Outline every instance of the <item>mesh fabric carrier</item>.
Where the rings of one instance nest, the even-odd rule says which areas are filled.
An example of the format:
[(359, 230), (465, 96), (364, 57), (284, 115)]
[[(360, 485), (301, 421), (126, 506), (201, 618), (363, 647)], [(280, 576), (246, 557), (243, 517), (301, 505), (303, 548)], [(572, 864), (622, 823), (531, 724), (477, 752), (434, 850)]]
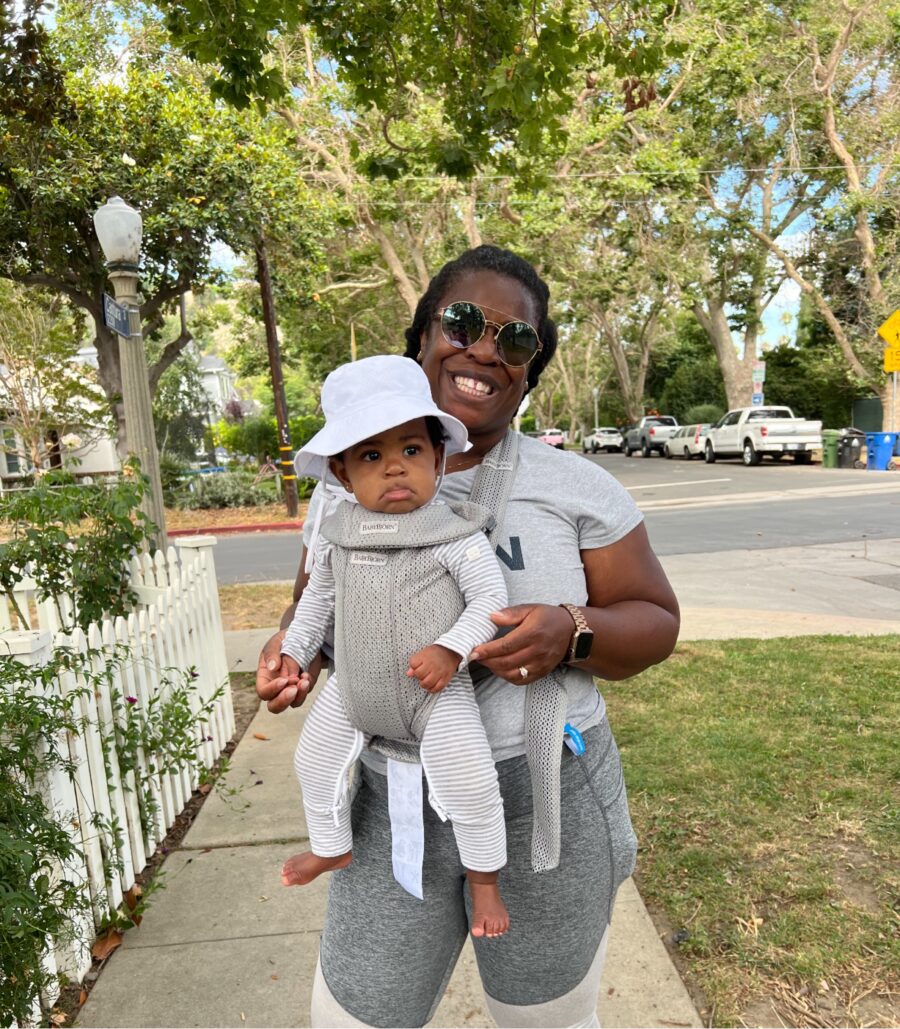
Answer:
[[(322, 535), (334, 545), (331, 558), (336, 580), (342, 584), (335, 597), (335, 667), (348, 672), (337, 679), (349, 723), (373, 737), (372, 748), (400, 760), (417, 760), (417, 749), (438, 694), (423, 690), (417, 679), (407, 676), (408, 656), (428, 646), (454, 626), (466, 607), (459, 585), (435, 556), (436, 546), (466, 538), (494, 523), (493, 515), (482, 506), (468, 503), (429, 505), (398, 516), (374, 513), (357, 504), (344, 504), (322, 525)], [(362, 599), (366, 624), (360, 624)], [(468, 670), (455, 673), (469, 679)]]
[[(549, 674), (526, 686), (526, 751), (533, 789), (534, 823), (532, 842), (532, 866), (535, 872), (549, 871), (558, 866), (560, 853), (560, 773), (567, 705), (564, 668), (558, 667)], [(514, 483), (518, 459), (518, 434), (508, 431), (504, 438), (487, 453), (478, 469), (470, 496), (471, 502), (493, 513), (495, 523), (485, 531), (494, 546), (502, 530), (507, 505)], [(414, 742), (380, 737), (372, 741), (371, 747), (389, 758), (409, 762), (419, 761), (418, 745)]]

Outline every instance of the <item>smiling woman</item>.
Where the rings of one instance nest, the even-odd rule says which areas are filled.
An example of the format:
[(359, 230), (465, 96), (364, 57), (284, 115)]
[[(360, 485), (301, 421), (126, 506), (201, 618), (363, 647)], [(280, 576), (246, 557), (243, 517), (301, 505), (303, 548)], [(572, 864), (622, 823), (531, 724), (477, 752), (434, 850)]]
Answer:
[[(439, 498), (449, 504), (473, 500), (492, 510), (495, 524), (486, 530), (501, 566), (511, 605), (491, 614), (499, 635), (464, 655), (476, 687), (475, 697), (500, 780), (509, 860), (498, 877), (511, 928), (500, 940), (476, 935), (474, 943), (488, 1006), (498, 1026), (597, 1026), (597, 1001), (613, 902), (619, 885), (632, 871), (636, 850), (617, 751), (594, 678), (624, 679), (669, 656), (680, 624), (677, 602), (648, 541), (640, 513), (625, 490), (599, 466), (511, 431), (509, 422), (555, 352), (558, 334), (548, 313), (549, 291), (530, 264), (509, 251), (484, 245), (447, 264), (432, 280), (406, 333), (406, 356), (421, 363), (438, 409), (465, 425), (472, 447), (449, 456)], [(462, 873), (451, 830), (429, 806), (420, 803), (409, 812), (425, 843), (419, 857), (423, 897), (415, 901), (390, 877), (398, 854), (390, 827), (401, 770), (370, 747), (364, 750), (353, 812), (353, 862), (333, 874), (312, 1000), (311, 1025), (423, 1025), (432, 1017), (471, 925), (471, 888)], [(303, 702), (307, 693), (286, 675), (279, 634), (271, 640), (261, 656), (256, 689), (274, 713)], [(405, 605), (399, 619), (425, 618), (415, 605)], [(301, 569), (294, 591), (299, 598), (308, 579)], [(426, 763), (426, 796), (433, 793)]]

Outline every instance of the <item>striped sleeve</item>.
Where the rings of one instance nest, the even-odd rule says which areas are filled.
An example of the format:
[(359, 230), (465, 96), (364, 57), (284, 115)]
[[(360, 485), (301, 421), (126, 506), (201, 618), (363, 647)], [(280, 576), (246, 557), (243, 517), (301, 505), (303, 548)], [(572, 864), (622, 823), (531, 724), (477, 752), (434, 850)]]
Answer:
[(307, 584), (297, 605), (294, 616), (282, 644), (282, 652), (296, 660), (302, 669), (306, 670), (319, 651), (328, 630), (333, 624), (335, 609), (335, 583), (331, 560), (331, 544), (320, 538), (316, 546), (315, 561)]
[(451, 629), (434, 642), (462, 656), (459, 668), (465, 668), (470, 653), (477, 646), (494, 638), (497, 628), (490, 618), (490, 614), (507, 606), (507, 589), (500, 565), (485, 535), (480, 531), (468, 537), (435, 547), (435, 557), (451, 574), (462, 592), (466, 607), (463, 613)]

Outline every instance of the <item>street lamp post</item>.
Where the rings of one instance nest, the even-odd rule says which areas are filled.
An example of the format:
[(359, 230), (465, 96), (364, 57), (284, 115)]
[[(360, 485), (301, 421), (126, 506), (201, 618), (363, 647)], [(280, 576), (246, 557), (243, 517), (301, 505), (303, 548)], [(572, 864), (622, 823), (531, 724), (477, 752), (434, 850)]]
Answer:
[(598, 401), (600, 392), (599, 388), (595, 386), (592, 390), (594, 409), (594, 428), (599, 427), (598, 408)]
[(141, 471), (149, 478), (149, 487), (145, 492), (142, 508), (157, 527), (156, 545), (165, 550), (167, 542), (158, 453), (155, 438), (149, 382), (138, 302), (138, 265), (140, 256), (142, 221), (139, 212), (129, 206), (119, 197), (113, 196), (94, 215), (94, 226), (108, 266), (108, 276), (113, 285), (116, 300), (127, 309), (129, 335), (119, 334), (119, 347), (124, 411), (128, 450), (140, 459)]

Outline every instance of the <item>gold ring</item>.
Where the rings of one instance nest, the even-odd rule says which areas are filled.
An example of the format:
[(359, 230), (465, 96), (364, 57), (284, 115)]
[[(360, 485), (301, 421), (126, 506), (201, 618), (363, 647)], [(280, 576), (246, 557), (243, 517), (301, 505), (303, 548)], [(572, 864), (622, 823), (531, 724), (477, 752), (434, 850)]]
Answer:
[(529, 672), (528, 668), (524, 666), (520, 666), (518, 670), (521, 678), (525, 679), (529, 676)]

